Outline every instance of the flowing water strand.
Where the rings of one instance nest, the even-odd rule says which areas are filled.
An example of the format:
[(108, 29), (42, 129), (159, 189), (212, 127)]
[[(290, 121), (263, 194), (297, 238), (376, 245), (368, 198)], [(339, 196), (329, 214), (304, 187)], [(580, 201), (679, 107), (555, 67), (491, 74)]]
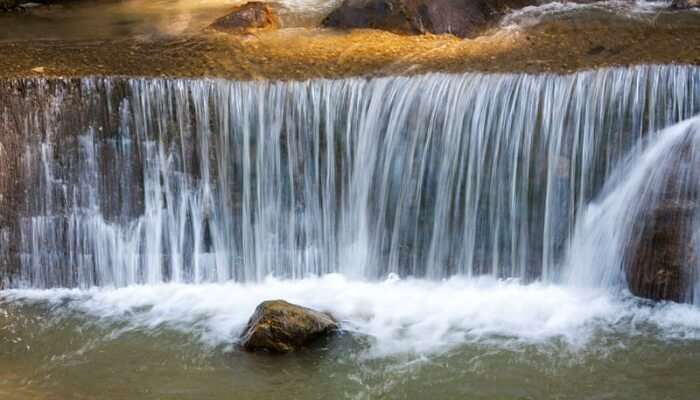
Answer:
[(0, 87), (3, 97), (2, 128), (20, 138), (22, 175), (12, 188), (23, 195), (16, 210), (19, 274), (15, 284), (37, 287), (113, 285), (165, 282), (258, 281), (269, 275), (290, 279), (336, 272), (371, 280), (389, 275), (441, 278), (456, 275), (556, 280), (578, 214), (594, 199), (613, 170), (631, 152), (643, 152), (638, 143), (647, 135), (700, 112), (700, 68), (680, 66), (649, 66), (584, 72), (570, 75), (444, 75), (296, 82), (233, 82), (217, 80), (186, 80), (87, 78), (80, 80), (27, 80), (4, 82)]

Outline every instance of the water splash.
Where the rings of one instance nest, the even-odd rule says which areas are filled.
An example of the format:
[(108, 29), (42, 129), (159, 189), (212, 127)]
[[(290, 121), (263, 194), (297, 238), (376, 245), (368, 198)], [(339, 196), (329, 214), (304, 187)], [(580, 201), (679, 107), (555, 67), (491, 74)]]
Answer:
[(564, 344), (566, 350), (583, 351), (620, 345), (617, 336), (607, 345), (596, 342), (601, 336), (612, 333), (628, 337), (652, 335), (666, 341), (691, 342), (700, 339), (700, 309), (691, 305), (665, 304), (649, 307), (612, 295), (604, 289), (575, 288), (538, 282), (527, 285), (485, 277), (473, 279), (455, 277), (442, 281), (418, 279), (393, 279), (376, 282), (360, 282), (334, 273), (323, 277), (292, 280), (266, 279), (258, 283), (209, 283), (197, 285), (174, 284), (136, 285), (124, 288), (56, 289), (47, 290), (25, 289), (0, 292), (0, 304), (49, 305), (50, 318), (66, 320), (73, 318), (104, 327), (113, 332), (106, 337), (113, 338), (136, 330), (156, 334), (170, 329), (190, 334), (205, 345), (229, 348), (237, 341), (254, 309), (260, 302), (273, 298), (283, 298), (295, 303), (332, 313), (343, 324), (343, 328), (359, 338), (369, 338), (370, 344), (365, 355), (371, 358), (410, 353), (421, 354), (440, 353), (467, 343), (509, 349), (522, 349), (529, 345), (541, 346), (543, 351), (557, 343)]

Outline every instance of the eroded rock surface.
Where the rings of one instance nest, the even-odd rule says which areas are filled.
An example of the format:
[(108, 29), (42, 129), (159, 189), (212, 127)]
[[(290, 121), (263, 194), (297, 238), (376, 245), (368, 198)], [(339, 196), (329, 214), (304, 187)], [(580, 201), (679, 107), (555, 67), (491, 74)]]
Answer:
[(338, 325), (330, 315), (289, 303), (283, 300), (264, 301), (257, 307), (246, 328), (241, 338), (241, 347), (248, 351), (254, 351), (263, 350), (280, 353), (286, 353), (298, 350), (306, 346), (313, 341), (323, 336), (330, 334), (338, 329)]

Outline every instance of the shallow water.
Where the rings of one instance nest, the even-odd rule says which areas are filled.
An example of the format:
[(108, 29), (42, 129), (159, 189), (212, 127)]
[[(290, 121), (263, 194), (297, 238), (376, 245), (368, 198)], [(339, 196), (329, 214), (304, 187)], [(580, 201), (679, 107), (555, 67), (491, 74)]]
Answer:
[[(0, 13), (0, 41), (49, 40), (98, 40), (132, 38), (150, 40), (175, 36), (201, 34), (216, 19), (229, 13), (232, 8), (246, 2), (242, 0), (177, 0), (173, 1), (117, 0), (103, 0), (92, 2), (69, 2), (40, 7), (30, 8), (22, 12)], [(591, 21), (605, 21), (611, 24), (637, 25), (644, 24), (682, 28), (695, 27), (700, 11), (668, 12), (670, 1), (624, 0), (585, 2), (549, 2), (512, 11), (502, 16), (495, 29), (511, 30), (530, 27), (545, 22), (565, 21), (572, 24), (586, 24)], [(341, 0), (281, 0), (268, 3), (279, 17), (282, 28), (317, 27), (323, 19), (340, 4)]]
[[(152, 1), (138, 0), (108, 1), (103, 0), (94, 2), (76, 2), (33, 8), (23, 12), (0, 14), (0, 40), (32, 40), (39, 39), (82, 40), (116, 39), (128, 37), (134, 37), (142, 39), (155, 39), (165, 36), (199, 33), (211, 24), (216, 19), (229, 13), (234, 6), (246, 3), (240, 0), (200, 0), (194, 1), (180, 0), (170, 1), (162, 0)], [(336, 0), (284, 0), (271, 3), (283, 27), (293, 27), (315, 25), (340, 2)]]
[[(339, 274), (294, 281), (267, 280), (258, 284), (225, 283), (200, 285), (169, 284), (111, 289), (73, 290), (15, 290), (2, 292), (0, 307), (0, 381), (15, 394), (32, 393), (30, 398), (143, 399), (229, 399), (233, 395), (248, 399), (297, 398), (424, 398), (428, 392), (432, 398), (575, 399), (696, 399), (700, 388), (700, 309), (689, 305), (665, 304), (653, 306), (621, 294), (538, 283), (524, 285), (514, 281), (455, 278), (439, 282), (391, 279), (373, 283), (349, 280)], [(263, 299), (279, 298), (329, 311), (342, 321), (345, 333), (300, 353), (283, 357), (239, 352), (234, 344), (253, 308)]]

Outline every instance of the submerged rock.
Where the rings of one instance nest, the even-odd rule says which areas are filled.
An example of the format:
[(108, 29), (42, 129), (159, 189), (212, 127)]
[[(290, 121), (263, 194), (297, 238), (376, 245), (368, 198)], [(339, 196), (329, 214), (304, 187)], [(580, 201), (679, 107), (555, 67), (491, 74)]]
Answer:
[(217, 30), (229, 33), (244, 33), (254, 29), (275, 29), (278, 25), (278, 20), (269, 6), (262, 2), (255, 1), (246, 3), (240, 6), (235, 7), (229, 14), (216, 20), (211, 26)]
[(498, 0), (494, 1), (486, 0), (344, 0), (340, 7), (327, 16), (322, 23), (323, 26), (337, 28), (370, 28), (386, 30), (398, 33), (411, 34), (425, 33), (442, 34), (448, 33), (461, 37), (471, 36), (487, 26), (499, 15), (506, 10), (514, 8), (520, 8), (532, 4), (531, 0)]
[(286, 302), (282, 300), (264, 301), (258, 305), (241, 338), (241, 346), (248, 351), (264, 350), (281, 353), (285, 353), (299, 350), (316, 339), (329, 334), (338, 329), (338, 325), (330, 315)]

